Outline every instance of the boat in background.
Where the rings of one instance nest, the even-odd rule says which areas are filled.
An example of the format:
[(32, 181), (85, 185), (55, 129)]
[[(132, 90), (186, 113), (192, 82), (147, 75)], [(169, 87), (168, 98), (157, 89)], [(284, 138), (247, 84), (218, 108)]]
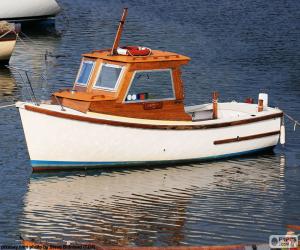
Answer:
[(1, 0), (0, 16), (0, 20), (4, 20), (14, 22), (32, 22), (50, 19), (52, 19), (59, 13), (61, 9), (55, 0)]
[(0, 64), (3, 65), (9, 64), (8, 63), (13, 52), (15, 47), (18, 34), (20, 30), (20, 25), (6, 22), (7, 21), (0, 21)]

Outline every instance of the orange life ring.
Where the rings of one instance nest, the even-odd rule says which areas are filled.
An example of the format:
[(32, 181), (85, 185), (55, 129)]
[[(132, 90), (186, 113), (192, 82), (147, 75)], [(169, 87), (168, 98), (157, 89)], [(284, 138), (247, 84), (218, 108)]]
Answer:
[(117, 48), (117, 53), (121, 55), (139, 56), (147, 56), (151, 54), (151, 49), (146, 47), (136, 46), (127, 46), (123, 47)]

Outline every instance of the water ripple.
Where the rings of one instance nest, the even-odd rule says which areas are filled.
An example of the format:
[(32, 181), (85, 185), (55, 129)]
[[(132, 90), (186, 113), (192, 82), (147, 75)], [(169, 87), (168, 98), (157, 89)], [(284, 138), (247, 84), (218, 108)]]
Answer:
[[(299, 201), (300, 170), (299, 133), (293, 133), (293, 124), (287, 123), (287, 144), (285, 148), (277, 147), (274, 153), (215, 162), (183, 165), (163, 168), (117, 169), (84, 173), (79, 172), (32, 175), (24, 138), (17, 110), (9, 109), (0, 111), (0, 179), (1, 183), (0, 198), (0, 244), (16, 242), (20, 233), (29, 237), (39, 236), (44, 240), (55, 242), (63, 240), (93, 242), (105, 245), (167, 245), (236, 244), (242, 242), (266, 242), (270, 234), (286, 233), (286, 224), (300, 224)], [(281, 108), (299, 121), (300, 74), (299, 53), (300, 30), (298, 14), (300, 6), (298, 1), (263, 1), (254, 0), (221, 2), (216, 0), (190, 1), (141, 1), (133, 0), (126, 3), (129, 13), (121, 44), (137, 44), (181, 53), (193, 57), (191, 64), (183, 69), (183, 79), (185, 83), (186, 105), (210, 101), (211, 92), (218, 89), (221, 93), (221, 101), (242, 100), (250, 96), (256, 98), (258, 91), (267, 91), (270, 96), (270, 104)], [(59, 0), (69, 20), (69, 26), (61, 14), (57, 17), (56, 28), (44, 33), (33, 29), (26, 31), (30, 39), (24, 37), (18, 42), (11, 60), (11, 65), (46, 74), (48, 79), (47, 85), (35, 77), (33, 83), (39, 97), (47, 98), (53, 90), (72, 86), (80, 61), (81, 54), (91, 50), (110, 47), (114, 38), (118, 18), (124, 5), (124, 1), (85, 0)], [(4, 105), (28, 98), (28, 93), (16, 72), (0, 68), (0, 104)], [(44, 61), (45, 52), (49, 53), (48, 60)]]

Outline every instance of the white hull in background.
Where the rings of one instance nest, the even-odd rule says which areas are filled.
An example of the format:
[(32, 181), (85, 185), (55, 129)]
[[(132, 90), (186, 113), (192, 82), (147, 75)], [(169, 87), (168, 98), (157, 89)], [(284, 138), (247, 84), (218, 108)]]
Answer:
[(10, 58), (13, 52), (16, 42), (16, 40), (5, 41), (1, 41), (0, 39), (0, 62), (4, 61), (5, 62), (9, 61)]
[[(233, 138), (245, 138), (260, 134), (266, 134), (280, 131), (281, 116), (265, 120), (238, 125), (204, 129), (171, 130), (136, 128), (128, 126), (118, 126), (68, 119), (32, 111), (25, 109), (25, 105), (33, 107), (33, 104), (20, 102), (16, 104), (19, 109), (32, 165), (34, 169), (39, 170), (52, 168), (56, 169), (73, 167), (116, 166), (133, 165), (214, 159), (243, 154), (273, 147), (278, 143), (279, 133), (259, 138), (248, 139), (230, 143), (215, 144), (215, 141)], [(152, 123), (152, 125), (204, 125), (221, 123), (253, 118), (251, 114), (247, 114), (240, 118), (236, 111), (234, 116), (216, 120), (210, 120), (194, 122), (156, 121), (126, 118), (120, 118), (122, 122), (130, 123), (139, 121), (143, 124)], [(66, 111), (61, 111), (59, 106), (42, 104), (38, 108), (71, 115), (98, 118), (103, 120), (118, 119), (110, 116), (91, 114), (84, 114), (65, 107)], [(256, 113), (256, 117), (280, 114), (280, 110), (269, 108), (267, 111)], [(232, 105), (240, 106), (247, 105), (254, 110), (256, 105), (242, 104), (237, 103)], [(220, 104), (220, 114), (232, 111), (222, 111), (222, 107), (230, 104)]]
[(49, 17), (53, 17), (60, 12), (60, 8), (55, 0), (1, 0), (0, 15), (0, 20), (24, 21), (38, 20)]

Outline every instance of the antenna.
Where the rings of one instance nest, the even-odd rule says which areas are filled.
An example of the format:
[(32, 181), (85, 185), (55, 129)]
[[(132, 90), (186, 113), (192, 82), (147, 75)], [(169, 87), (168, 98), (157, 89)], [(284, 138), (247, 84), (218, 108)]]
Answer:
[(120, 21), (119, 25), (115, 38), (113, 46), (111, 50), (111, 55), (115, 55), (118, 47), (119, 45), (120, 40), (123, 29), (124, 24), (127, 16), (128, 10), (128, 8), (124, 8), (123, 11), (122, 17)]

